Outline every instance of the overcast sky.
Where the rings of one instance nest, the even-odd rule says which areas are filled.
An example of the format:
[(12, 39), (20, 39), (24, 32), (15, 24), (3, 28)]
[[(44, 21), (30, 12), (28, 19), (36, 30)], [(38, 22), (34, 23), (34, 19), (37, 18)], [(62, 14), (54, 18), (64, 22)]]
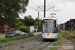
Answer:
[[(52, 14), (53, 12), (54, 11), (49, 11), (52, 10), (60, 10), (53, 13), (56, 13), (55, 17), (58, 19), (58, 24), (63, 23), (71, 19), (75, 19), (75, 0), (46, 0), (46, 9), (50, 8), (54, 6), (56, 6), (52, 9), (49, 9), (51, 10), (46, 11), (46, 17), (49, 17), (51, 12)], [(44, 0), (29, 0), (29, 4), (28, 4), (26, 13), (25, 13), (21, 15), (19, 15), (23, 20), (24, 16), (26, 16), (30, 15), (35, 19), (37, 16), (38, 18), (38, 12), (34, 10), (37, 10), (37, 9), (39, 5), (42, 9), (42, 10), (44, 9), (43, 5), (44, 7)], [(43, 12), (44, 11), (40, 11), (40, 16), (39, 14), (40, 18), (41, 20), (44, 16), (44, 14)], [(38, 10), (40, 10), (41, 10), (40, 7)]]

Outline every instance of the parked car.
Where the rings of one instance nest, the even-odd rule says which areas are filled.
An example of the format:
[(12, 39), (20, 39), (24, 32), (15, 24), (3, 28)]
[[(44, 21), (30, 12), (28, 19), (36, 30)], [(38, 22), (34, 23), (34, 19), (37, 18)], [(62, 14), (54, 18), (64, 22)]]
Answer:
[(21, 35), (27, 35), (27, 33), (23, 32), (21, 33), (19, 34)]
[(8, 37), (12, 37), (24, 35), (28, 34), (21, 31), (17, 30), (12, 30), (8, 32), (5, 36), (6, 38)]

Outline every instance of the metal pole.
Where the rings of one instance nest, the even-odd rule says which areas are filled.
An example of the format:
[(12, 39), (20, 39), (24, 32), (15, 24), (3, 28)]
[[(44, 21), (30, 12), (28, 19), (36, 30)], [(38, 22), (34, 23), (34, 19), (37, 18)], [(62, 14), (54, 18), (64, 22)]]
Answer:
[(39, 31), (39, 10), (38, 12), (38, 33)]
[(46, 16), (45, 14), (46, 10), (45, 12), (46, 8), (46, 0), (44, 0), (44, 18)]

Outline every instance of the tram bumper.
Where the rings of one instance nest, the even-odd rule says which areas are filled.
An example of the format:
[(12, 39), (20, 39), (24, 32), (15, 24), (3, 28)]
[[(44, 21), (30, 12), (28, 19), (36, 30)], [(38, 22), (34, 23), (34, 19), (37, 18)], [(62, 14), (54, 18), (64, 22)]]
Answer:
[(48, 37), (47, 34), (42, 34), (42, 39), (58, 39), (58, 33), (56, 34), (50, 34)]

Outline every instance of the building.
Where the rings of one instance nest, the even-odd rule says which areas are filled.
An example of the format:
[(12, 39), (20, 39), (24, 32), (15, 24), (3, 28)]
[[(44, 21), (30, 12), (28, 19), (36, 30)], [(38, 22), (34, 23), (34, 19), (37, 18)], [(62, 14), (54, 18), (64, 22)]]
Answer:
[(75, 19), (70, 19), (70, 20), (62, 24), (60, 24), (60, 29), (63, 30), (69, 30), (67, 31), (75, 30)]
[[(8, 27), (5, 23), (4, 27), (4, 31), (9, 31), (9, 25)], [(2, 26), (0, 26), (0, 31), (2, 31)], [(11, 30), (15, 30), (15, 28), (10, 28)]]

